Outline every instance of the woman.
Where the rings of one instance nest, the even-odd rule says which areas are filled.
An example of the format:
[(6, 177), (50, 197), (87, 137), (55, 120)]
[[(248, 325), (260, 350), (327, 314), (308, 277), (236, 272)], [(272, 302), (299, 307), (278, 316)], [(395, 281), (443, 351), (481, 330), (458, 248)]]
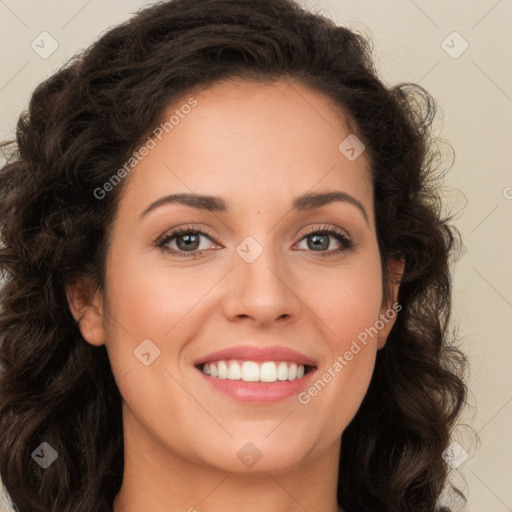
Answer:
[(437, 152), (429, 131), (436, 105), (426, 90), (408, 83), (386, 89), (375, 73), (368, 40), (287, 0), (173, 0), (147, 8), (105, 36), (35, 89), (28, 112), (19, 119), (16, 144), (0, 174), (0, 261), (5, 275), (0, 322), (2, 337), (1, 447), (0, 476), (18, 511), (88, 511), (239, 510), (345, 512), (368, 511), (440, 512), (439, 497), (447, 480), (448, 467), (443, 457), (452, 427), (465, 401), (464, 356), (446, 340), (451, 291), (448, 263), (455, 231), (439, 213), (433, 164)]

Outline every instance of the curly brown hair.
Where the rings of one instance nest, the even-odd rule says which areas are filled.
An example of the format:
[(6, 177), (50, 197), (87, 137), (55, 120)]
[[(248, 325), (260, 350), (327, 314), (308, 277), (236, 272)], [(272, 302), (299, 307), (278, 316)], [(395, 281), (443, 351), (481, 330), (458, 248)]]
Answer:
[[(348, 115), (371, 160), (378, 242), (385, 279), (388, 261), (398, 255), (406, 260), (397, 302), (403, 306), (384, 348), (379, 351), (370, 387), (355, 417), (342, 435), (337, 498), (347, 512), (374, 508), (382, 512), (420, 512), (449, 511), (437, 504), (450, 470), (442, 456), (466, 398), (464, 375), (468, 360), (447, 333), (451, 304), (450, 254), (454, 251), (457, 231), (441, 213), (436, 165), (439, 153), (431, 128), (437, 105), (429, 93), (417, 84), (403, 83), (387, 88), (379, 78), (373, 62), (371, 39), (302, 8), (292, 0), (172, 0), (143, 9), (125, 23), (114, 28), (38, 86), (17, 125), (16, 140), (2, 144), (6, 161), (0, 172), (0, 268), (3, 279), (0, 307), (0, 385), (0, 476), (17, 512), (85, 512), (109, 510), (122, 482), (124, 460), (121, 400), (105, 347), (94, 347), (85, 342), (69, 307), (64, 287), (86, 276), (103, 290), (110, 228), (123, 188), (123, 181), (102, 201), (93, 194), (125, 163), (147, 133), (155, 126), (166, 106), (195, 87), (206, 87), (221, 79), (237, 77), (266, 83), (289, 77), (334, 99)], [(44, 440), (58, 452), (58, 462), (47, 471), (32, 462), (31, 453)]]

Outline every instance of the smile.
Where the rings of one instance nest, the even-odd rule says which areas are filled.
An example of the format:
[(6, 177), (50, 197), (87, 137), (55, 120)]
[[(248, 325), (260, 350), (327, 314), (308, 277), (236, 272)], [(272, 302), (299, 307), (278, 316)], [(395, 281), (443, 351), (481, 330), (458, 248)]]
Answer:
[(294, 381), (300, 379), (314, 367), (309, 366), (288, 361), (265, 361), (259, 362), (247, 360), (221, 360), (213, 362), (205, 363), (201, 368), (203, 373), (217, 379), (226, 379), (234, 381), (241, 380), (245, 382), (259, 382), (270, 383), (278, 381)]
[(220, 393), (238, 401), (257, 403), (267, 403), (276, 402), (296, 396), (309, 385), (318, 367), (318, 363), (314, 358), (303, 353), (282, 345), (264, 346), (251, 344), (228, 347), (214, 352), (197, 359), (193, 363), (201, 380), (207, 385), (207, 389)]

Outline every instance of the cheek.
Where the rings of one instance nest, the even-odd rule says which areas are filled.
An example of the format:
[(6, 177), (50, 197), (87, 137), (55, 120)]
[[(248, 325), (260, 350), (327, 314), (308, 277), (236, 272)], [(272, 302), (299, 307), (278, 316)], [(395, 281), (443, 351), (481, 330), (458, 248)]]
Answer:
[(354, 263), (336, 271), (317, 275), (315, 281), (315, 286), (310, 287), (311, 304), (316, 310), (327, 326), (326, 333), (336, 349), (344, 351), (349, 348), (350, 342), (373, 326), (379, 318), (382, 302), (382, 276), (378, 250), (367, 254), (365, 258), (354, 259)]
[[(181, 268), (166, 266), (164, 261), (156, 265), (153, 261), (145, 263), (145, 259), (138, 255), (117, 257), (113, 254), (109, 269), (109, 303), (118, 323), (125, 327), (123, 337), (128, 331), (134, 339), (154, 337), (161, 340), (186, 316), (192, 312), (202, 298), (218, 279), (212, 272), (200, 270), (196, 267)], [(112, 326), (117, 329), (119, 325)]]
[(322, 319), (327, 327), (324, 330), (324, 339), (327, 343), (329, 356), (323, 362), (310, 386), (299, 398), (299, 402), (312, 409), (319, 422), (324, 418), (330, 418), (323, 428), (326, 438), (333, 439), (343, 431), (356, 414), (366, 393), (373, 374), (377, 349), (377, 337), (374, 329), (380, 310), (380, 294), (371, 286), (357, 286), (357, 293), (350, 290), (348, 281), (344, 290), (333, 294)]
[(130, 383), (137, 383), (138, 388), (134, 390), (133, 397), (150, 396), (169, 385), (166, 379), (170, 376), (162, 370), (171, 366), (180, 355), (182, 347), (186, 344), (187, 337), (183, 335), (184, 330), (193, 330), (194, 316), (198, 308), (194, 309), (202, 297), (214, 283), (211, 276), (196, 272), (192, 269), (170, 269), (162, 265), (146, 264), (140, 254), (132, 256), (129, 251), (118, 253), (112, 251), (107, 267), (107, 309), (105, 317), (107, 348), (112, 369), (119, 387), (125, 397), (130, 396)]
[(199, 324), (200, 301), (219, 279), (214, 272), (203, 272), (189, 268), (171, 268), (164, 264), (145, 264), (140, 255), (131, 257), (128, 252), (118, 256), (113, 251), (107, 273), (109, 310), (107, 316), (107, 344), (110, 362), (118, 387), (125, 402), (140, 422), (146, 423), (145, 429), (160, 428), (166, 437), (179, 439), (182, 434), (180, 423), (176, 421), (175, 414), (176, 409), (184, 411), (197, 406), (185, 389), (177, 383), (183, 379), (176, 371), (183, 348)]
[(377, 251), (364, 261), (359, 260), (357, 264), (339, 271), (335, 274), (324, 275), (322, 279), (316, 281), (316, 286), (311, 288), (311, 305), (315, 308), (314, 312), (322, 321), (323, 338), (328, 346), (329, 357), (319, 369), (316, 380), (301, 398), (301, 403), (306, 404), (314, 401), (317, 407), (325, 408), (333, 420), (332, 426), (334, 434), (338, 433), (338, 427), (347, 425), (356, 413), (365, 395), (373, 373), (377, 348), (377, 324), (381, 312), (382, 294), (382, 277), (379, 257)]

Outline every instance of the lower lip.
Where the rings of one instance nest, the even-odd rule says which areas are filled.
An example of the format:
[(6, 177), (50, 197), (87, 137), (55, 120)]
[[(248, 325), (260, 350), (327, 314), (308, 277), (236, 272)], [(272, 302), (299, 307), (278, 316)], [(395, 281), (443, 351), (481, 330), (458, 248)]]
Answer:
[(316, 368), (310, 371), (301, 378), (291, 381), (277, 381), (268, 383), (260, 382), (247, 382), (240, 380), (221, 379), (207, 375), (202, 370), (197, 369), (205, 380), (215, 389), (231, 397), (241, 401), (250, 402), (264, 402), (266, 403), (277, 402), (297, 395), (309, 385), (312, 375), (316, 372)]

